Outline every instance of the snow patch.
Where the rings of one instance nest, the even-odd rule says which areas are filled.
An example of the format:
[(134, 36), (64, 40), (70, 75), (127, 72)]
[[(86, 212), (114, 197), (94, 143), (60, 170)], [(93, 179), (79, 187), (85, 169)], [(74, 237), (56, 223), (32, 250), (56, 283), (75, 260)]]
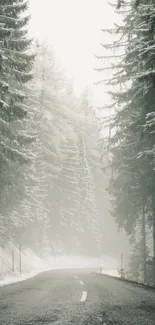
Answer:
[(120, 277), (119, 273), (117, 269), (112, 269), (106, 270), (108, 269), (102, 269), (101, 274), (109, 275), (112, 276), (120, 278), (118, 277)]
[[(19, 260), (19, 248), (14, 245), (10, 243), (8, 247), (4, 248), (0, 247), (0, 286), (2, 286), (14, 283), (28, 279), (45, 270), (48, 269), (48, 263), (47, 259), (42, 259), (37, 256), (32, 250), (28, 249), (22, 251), (21, 256), (21, 273), (20, 275)], [(12, 251), (14, 254), (14, 272), (13, 270), (12, 255)]]
[(12, 284), (19, 282), (24, 281), (33, 277), (39, 273), (37, 272), (32, 272), (28, 274), (18, 275), (6, 276), (6, 277), (2, 279), (4, 280), (0, 280), (0, 287), (1, 287)]
[[(60, 269), (66, 269), (95, 268), (95, 270), (99, 270), (99, 266), (106, 266), (106, 273), (107, 271), (107, 267), (112, 269), (115, 264), (115, 260), (110, 258), (109, 256), (105, 256), (98, 258), (87, 256), (45, 256), (45, 258), (38, 257), (32, 250), (28, 249), (22, 250), (21, 257), (21, 275), (19, 269), (19, 248), (12, 244), (11, 244), (6, 248), (0, 247), (0, 286), (3, 286), (26, 280), (35, 276), (41, 272), (46, 271)], [(14, 252), (14, 272), (12, 269), (12, 252)], [(115, 275), (113, 269), (112, 275), (116, 276), (117, 273), (115, 269), (116, 274)], [(105, 273), (105, 269), (103, 269), (104, 274)], [(109, 274), (109, 270), (107, 274)]]
[(120, 275), (118, 269), (118, 262), (113, 258), (107, 255), (102, 257), (101, 257), (99, 261), (99, 268), (98, 272), (101, 274), (109, 275), (112, 276), (116, 277), (120, 277)]

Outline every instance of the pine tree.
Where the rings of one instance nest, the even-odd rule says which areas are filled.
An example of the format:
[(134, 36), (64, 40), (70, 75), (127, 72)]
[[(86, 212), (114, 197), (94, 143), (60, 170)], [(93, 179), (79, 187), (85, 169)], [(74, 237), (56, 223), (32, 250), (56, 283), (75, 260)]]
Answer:
[[(0, 1), (0, 40), (1, 44), (0, 63), (0, 73), (1, 77), (0, 86), (0, 106), (1, 110), (0, 117), (1, 143), (0, 143), (1, 177), (0, 176), (1, 185), (0, 197), (1, 203), (1, 213), (4, 215), (9, 208), (14, 207), (11, 201), (6, 205), (7, 200), (9, 195), (13, 194), (15, 188), (16, 178), (20, 173), (20, 165), (30, 162), (33, 156), (30, 149), (26, 145), (34, 140), (34, 136), (28, 135), (24, 125), (24, 121), (28, 116), (28, 112), (29, 108), (26, 104), (26, 84), (32, 77), (31, 73), (34, 56), (30, 52), (31, 40), (28, 39), (27, 34), (27, 24), (30, 18), (22, 14), (26, 12), (28, 5), (28, 1), (13, 1)], [(10, 220), (9, 214), (5, 222), (5, 228), (7, 228), (8, 223), (13, 226), (14, 220)]]
[(136, 9), (135, 6), (135, 0), (128, 4), (124, 2), (123, 15), (124, 20), (122, 26), (116, 26), (117, 41), (113, 44), (103, 45), (107, 50), (112, 49), (124, 48), (124, 53), (119, 53), (116, 63), (113, 66), (114, 71), (113, 78), (107, 82), (111, 85), (118, 85), (117, 90), (112, 90), (110, 93), (113, 99), (116, 112), (116, 116), (113, 124), (114, 128), (114, 135), (110, 142), (111, 150), (113, 156), (112, 165), (114, 173), (110, 188), (110, 192), (114, 196), (113, 207), (113, 213), (116, 217), (118, 223), (126, 229), (128, 233), (132, 233), (138, 221), (142, 218), (143, 210), (145, 211), (147, 224), (153, 229), (154, 245), (154, 253), (155, 251), (155, 227), (154, 188), (155, 183), (154, 172), (154, 104), (155, 100), (154, 85), (154, 28), (155, 24), (154, 17), (154, 3), (145, 1), (141, 2), (136, 2)]
[(1, 1), (0, 8), (0, 18), (1, 32), (0, 34), (2, 46), (1, 51), (1, 108), (5, 108), (5, 111), (3, 111), (3, 118), (6, 122), (17, 121), (23, 119), (27, 114), (27, 109), (25, 101), (24, 103), (25, 95), (25, 85), (32, 77), (32, 67), (34, 55), (30, 54), (30, 50), (31, 40), (28, 39), (27, 34), (27, 24), (30, 17), (22, 17), (22, 13), (25, 12), (28, 6), (28, 2), (22, 1), (10, 1), (7, 5), (5, 1)]

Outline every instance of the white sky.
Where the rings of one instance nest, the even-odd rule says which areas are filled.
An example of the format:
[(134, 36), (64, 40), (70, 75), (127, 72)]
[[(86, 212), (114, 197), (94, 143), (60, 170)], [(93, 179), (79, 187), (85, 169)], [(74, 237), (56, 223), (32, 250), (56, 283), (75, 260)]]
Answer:
[[(30, 8), (32, 19), (30, 28), (32, 35), (53, 45), (64, 70), (69, 77), (73, 77), (75, 88), (77, 92), (81, 91), (84, 86), (88, 84), (91, 85), (94, 80), (94, 76), (93, 69), (95, 65), (93, 53), (98, 54), (102, 53), (101, 51), (100, 42), (103, 41), (103, 34), (99, 29), (111, 27), (114, 20), (114, 15), (111, 10), (107, 5), (107, 0), (30, 0)], [(99, 90), (97, 96), (100, 96), (101, 91)]]

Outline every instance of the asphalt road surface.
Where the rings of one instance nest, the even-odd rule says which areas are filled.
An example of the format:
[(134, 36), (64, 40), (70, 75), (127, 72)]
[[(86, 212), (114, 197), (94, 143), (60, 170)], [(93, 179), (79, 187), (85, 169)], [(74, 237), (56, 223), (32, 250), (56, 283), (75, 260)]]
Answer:
[(155, 325), (155, 290), (145, 289), (137, 285), (122, 282), (119, 280), (101, 275), (94, 274), (89, 270), (82, 271), (78, 270), (71, 270), (67, 271), (52, 271), (42, 273), (32, 279), (15, 284), (0, 288), (0, 325), (81, 325), (143, 325)]

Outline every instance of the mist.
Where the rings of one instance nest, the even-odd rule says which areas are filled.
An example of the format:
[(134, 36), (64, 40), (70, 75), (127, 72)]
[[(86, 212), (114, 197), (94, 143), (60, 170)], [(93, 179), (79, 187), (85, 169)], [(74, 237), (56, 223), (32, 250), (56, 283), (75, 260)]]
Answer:
[(10, 0), (0, 2), (0, 185), (0, 323), (6, 325), (50, 325), (115, 324), (154, 325), (155, 313), (155, 142), (155, 5), (153, 1), (148, 1), (98, 0)]
[[(70, 52), (71, 33), (66, 36), (66, 42), (61, 44), (61, 56), (60, 52), (60, 45), (63, 35), (59, 32), (56, 20), (52, 22), (57, 29), (50, 34), (39, 29), (39, 15), (36, 15), (36, 4), (31, 2), (27, 12), (32, 15), (28, 27), (28, 36), (33, 36), (31, 43), (25, 40), (25, 52), (22, 52), (24, 62), (18, 62), (25, 74), (19, 78), (14, 73), (10, 78), (10, 86), (15, 106), (13, 115), (6, 117), (6, 121), (11, 124), (7, 125), (8, 130), (4, 130), (4, 148), (2, 169), (0, 221), (1, 240), (0, 238), (1, 257), (5, 266), (1, 272), (1, 277), (19, 275), (19, 258), (20, 252), (29, 256), (35, 256), (40, 271), (40, 262), (44, 270), (55, 263), (53, 258), (66, 256), (66, 262), (71, 256), (79, 260), (79, 256), (89, 258), (93, 261), (101, 261), (92, 263), (93, 267), (106, 264), (107, 255), (113, 261), (110, 267), (116, 270), (120, 268), (121, 254), (125, 255), (124, 260), (128, 260), (129, 248), (129, 241), (124, 230), (120, 230), (111, 214), (111, 196), (108, 191), (111, 178), (110, 167), (103, 171), (103, 161), (108, 161), (103, 150), (107, 130), (102, 120), (105, 113), (98, 110), (99, 104), (105, 103), (106, 95), (105, 88), (97, 90), (93, 83), (93, 72), (98, 62), (93, 60), (92, 50), (98, 51), (97, 42), (100, 38), (98, 16), (99, 10), (95, 11), (96, 19), (94, 25), (95, 33), (92, 40), (85, 44), (85, 52), (82, 56), (82, 44), (85, 38), (90, 32), (89, 28), (84, 26), (84, 15), (82, 19), (83, 25), (78, 32), (75, 20), (74, 25), (74, 31), (82, 37), (78, 44), (78, 51)], [(52, 28), (51, 21), (48, 15), (48, 8), (53, 8), (58, 15), (58, 8), (51, 4), (47, 4), (42, 13), (46, 29)], [(22, 257), (22, 273), (26, 274), (37, 270), (37, 267), (27, 267), (27, 261)], [(90, 28), (91, 18), (95, 5), (93, 1), (88, 21)], [(74, 8), (72, 8), (73, 16), (68, 17), (73, 24)], [(16, 105), (21, 105), (21, 111), (16, 110)], [(17, 78), (16, 87), (14, 87), (15, 78)], [(79, 57), (78, 67), (75, 62)], [(9, 103), (6, 96), (6, 106)], [(10, 150), (6, 147), (9, 142)], [(68, 60), (64, 59), (68, 54)], [(73, 60), (69, 59), (71, 54)], [(78, 11), (82, 4), (79, 4)], [(105, 4), (104, 8), (109, 9)], [(103, 5), (99, 2), (99, 7)], [(74, 266), (74, 262), (69, 265)]]

